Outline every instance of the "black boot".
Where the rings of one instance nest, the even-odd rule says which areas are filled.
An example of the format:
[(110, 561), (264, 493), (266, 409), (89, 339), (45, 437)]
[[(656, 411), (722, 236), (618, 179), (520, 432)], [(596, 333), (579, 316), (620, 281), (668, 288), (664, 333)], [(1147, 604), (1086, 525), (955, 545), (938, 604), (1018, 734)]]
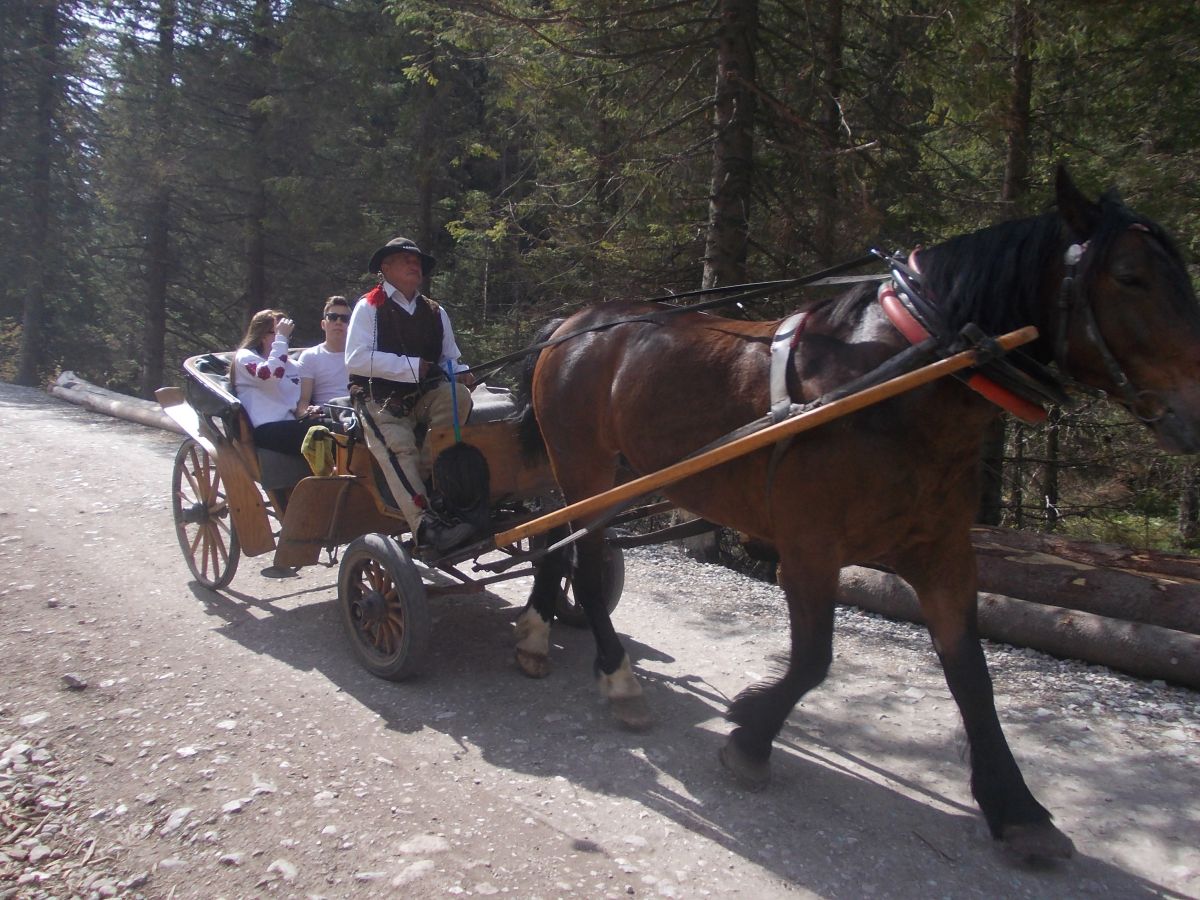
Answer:
[(416, 541), (418, 549), (431, 549), (439, 554), (445, 554), (467, 543), (475, 533), (475, 529), (467, 522), (442, 522), (427, 515), (422, 517), (416, 533)]

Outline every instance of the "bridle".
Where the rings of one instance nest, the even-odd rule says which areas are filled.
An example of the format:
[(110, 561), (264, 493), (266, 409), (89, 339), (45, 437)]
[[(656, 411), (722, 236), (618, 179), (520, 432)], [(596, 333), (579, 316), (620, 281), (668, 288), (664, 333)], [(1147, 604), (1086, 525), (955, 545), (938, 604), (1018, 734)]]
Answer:
[[(1090, 295), (1083, 290), (1078, 275), (1079, 268), (1089, 249), (1090, 242), (1072, 243), (1063, 254), (1065, 271), (1058, 295), (1054, 359), (1060, 380), (1078, 390), (1090, 394), (1105, 393), (1080, 382), (1068, 370), (1069, 340), (1071, 322), (1076, 315), (1080, 316), (1085, 338), (1099, 356), (1105, 370), (1129, 412), (1145, 424), (1153, 424), (1174, 415), (1166, 404), (1161, 402), (1154, 391), (1138, 390), (1113, 354), (1098, 325)], [(1144, 408), (1147, 400), (1158, 403), (1158, 414), (1144, 414), (1138, 410)], [(1147, 226), (1137, 222), (1130, 224), (1128, 229), (1153, 234)]]

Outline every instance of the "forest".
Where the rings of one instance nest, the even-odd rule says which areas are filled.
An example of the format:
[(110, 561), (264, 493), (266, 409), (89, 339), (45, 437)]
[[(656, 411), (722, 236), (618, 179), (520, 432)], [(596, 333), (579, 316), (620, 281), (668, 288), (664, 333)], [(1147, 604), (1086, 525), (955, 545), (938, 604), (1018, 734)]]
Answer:
[[(1187, 0), (708, 0), (3, 0), (0, 20), (0, 379), (36, 386), (65, 368), (110, 388), (144, 396), (179, 379), (182, 358), (234, 345), (257, 308), (282, 307), (298, 321), (300, 343), (317, 341), (321, 303), (330, 293), (356, 297), (372, 285), (366, 260), (389, 237), (407, 235), (440, 260), (428, 292), (448, 307), (468, 362), (482, 362), (519, 349), (546, 319), (592, 302), (803, 275), (877, 248), (899, 250), (1047, 208), (1059, 162), (1091, 196), (1109, 188), (1174, 234), (1194, 273), (1200, 221), (1200, 6)], [(1011, 420), (992, 437), (982, 521), (1171, 549), (1192, 549), (1200, 539), (1197, 467), (1189, 460), (1159, 454), (1136, 422), (1091, 397), (1033, 429)], [(785, 294), (732, 314), (775, 319), (799, 302)]]

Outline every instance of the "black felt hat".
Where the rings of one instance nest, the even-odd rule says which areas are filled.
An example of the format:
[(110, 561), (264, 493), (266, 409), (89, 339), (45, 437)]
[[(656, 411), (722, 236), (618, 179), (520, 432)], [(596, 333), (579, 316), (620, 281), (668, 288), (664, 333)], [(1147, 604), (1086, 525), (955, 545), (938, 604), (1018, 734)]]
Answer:
[(395, 237), (382, 247), (375, 251), (369, 263), (369, 272), (374, 273), (380, 272), (382, 262), (386, 257), (395, 253), (406, 252), (412, 252), (418, 254), (421, 260), (423, 276), (428, 277), (435, 267), (436, 262), (435, 258), (423, 252), (413, 240), (405, 237)]

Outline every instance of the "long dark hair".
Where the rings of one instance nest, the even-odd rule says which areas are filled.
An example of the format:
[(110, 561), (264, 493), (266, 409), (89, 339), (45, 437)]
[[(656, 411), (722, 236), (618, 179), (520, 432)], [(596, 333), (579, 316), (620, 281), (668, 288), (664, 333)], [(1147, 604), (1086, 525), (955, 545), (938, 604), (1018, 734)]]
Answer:
[(257, 353), (261, 353), (261, 343), (266, 334), (272, 331), (277, 321), (286, 315), (283, 311), (275, 309), (264, 309), (255, 313), (252, 317), (247, 330), (242, 340), (238, 346), (240, 350), (246, 348), (253, 350)]

